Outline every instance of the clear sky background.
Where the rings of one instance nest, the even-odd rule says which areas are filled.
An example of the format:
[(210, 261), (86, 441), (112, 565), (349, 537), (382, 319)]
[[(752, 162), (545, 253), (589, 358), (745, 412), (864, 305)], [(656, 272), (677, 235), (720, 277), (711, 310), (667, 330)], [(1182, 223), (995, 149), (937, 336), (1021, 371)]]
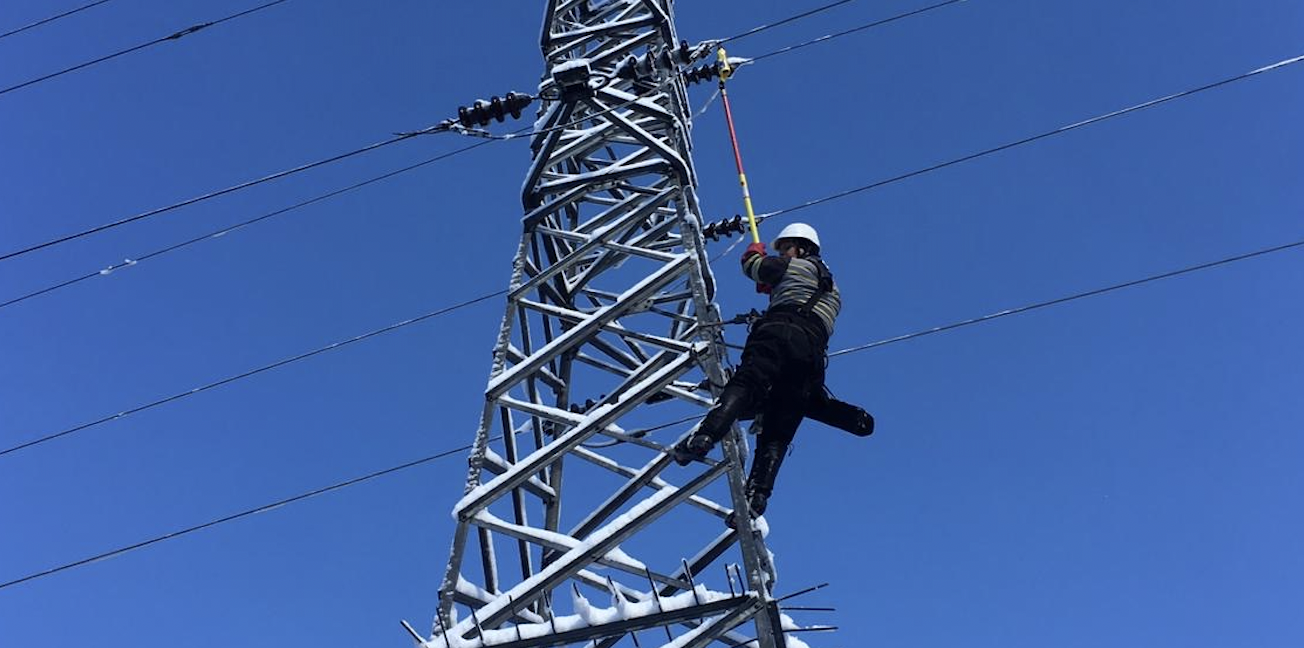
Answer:
[[(838, 358), (829, 367), (832, 388), (877, 415), (880, 431), (864, 440), (807, 423), (783, 472), (769, 515), (783, 593), (830, 580), (802, 603), (840, 609), (799, 619), (842, 626), (838, 634), (806, 637), (813, 646), (1304, 646), (1303, 398), (1304, 250), (1296, 250)], [(0, 96), (0, 254), (434, 124), (476, 98), (533, 89), (543, 69), (537, 43), (543, 2), (292, 2), (73, 74)], [(1304, 64), (807, 210), (799, 217), (819, 228), (845, 301), (834, 350), (1304, 238)], [(10, 447), (505, 287), (520, 228), (519, 187), (530, 156), (521, 140), (489, 145), (334, 199), (0, 310), (0, 443)], [(1293, 0), (1247, 2), (974, 0), (760, 63), (740, 73), (730, 90), (758, 211), (787, 207), (1304, 54), (1304, 6)], [(0, 582), (9, 580), (471, 442), (502, 304), (492, 300), (0, 458)], [(465, 452), (440, 461), (0, 591), (0, 646), (408, 646), (399, 618), (428, 629), (453, 530), (448, 512), (463, 490)], [(0, 302), (478, 141), (442, 135), (425, 137), (0, 264)], [(228, 0), (119, 0), (0, 41), (1, 87), (256, 5)], [(708, 218), (737, 213), (737, 189), (718, 103), (695, 123), (695, 157)], [(690, 42), (736, 34), (816, 3), (679, 2), (678, 30)], [(733, 44), (731, 55), (751, 56), (928, 3), (864, 0)], [(716, 266), (726, 316), (762, 304), (730, 259)], [(0, 9), (0, 32), (70, 7), (72, 1), (7, 0)], [(711, 88), (692, 88), (699, 107)]]

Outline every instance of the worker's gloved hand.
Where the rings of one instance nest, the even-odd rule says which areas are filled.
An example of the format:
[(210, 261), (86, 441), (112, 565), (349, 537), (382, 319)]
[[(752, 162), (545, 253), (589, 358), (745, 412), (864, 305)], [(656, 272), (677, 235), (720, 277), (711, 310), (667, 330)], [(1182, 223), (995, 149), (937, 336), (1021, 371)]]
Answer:
[(760, 255), (762, 256), (766, 255), (766, 245), (760, 242), (756, 242), (749, 245), (744, 252), (742, 256), (742, 262), (745, 263), (753, 256)]
[(756, 283), (756, 292), (763, 294), (769, 294), (773, 291), (773, 286), (769, 284), (765, 283)]

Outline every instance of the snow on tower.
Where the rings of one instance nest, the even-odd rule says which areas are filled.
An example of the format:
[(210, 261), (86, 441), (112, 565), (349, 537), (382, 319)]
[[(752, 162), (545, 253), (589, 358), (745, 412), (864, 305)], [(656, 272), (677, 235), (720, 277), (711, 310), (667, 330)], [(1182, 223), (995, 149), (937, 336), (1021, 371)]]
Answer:
[(540, 41), (547, 68), (538, 93), (543, 101), (532, 142), (533, 160), (523, 182), (524, 230), (516, 256), (463, 498), (452, 509), (457, 524), (429, 648), (560, 646), (704, 646), (716, 643), (774, 648), (785, 643), (771, 591), (774, 574), (759, 522), (739, 533), (722, 523), (733, 508), (742, 508), (744, 437), (735, 428), (722, 445), (726, 460), (675, 466), (666, 450), (702, 415), (725, 380), (725, 352), (694, 186), (688, 106), (682, 68), (712, 51), (677, 42), (669, 0), (549, 0)]

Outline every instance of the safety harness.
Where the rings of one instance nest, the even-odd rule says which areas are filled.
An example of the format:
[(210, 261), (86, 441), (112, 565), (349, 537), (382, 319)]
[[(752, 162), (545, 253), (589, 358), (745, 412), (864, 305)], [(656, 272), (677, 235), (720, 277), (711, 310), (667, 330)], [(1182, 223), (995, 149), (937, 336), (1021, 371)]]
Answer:
[(806, 301), (803, 305), (798, 308), (797, 312), (804, 316), (811, 316), (816, 303), (832, 290), (834, 286), (833, 275), (826, 265), (819, 256), (811, 256), (806, 259), (813, 262), (817, 269), (818, 277), (818, 285), (816, 290)]

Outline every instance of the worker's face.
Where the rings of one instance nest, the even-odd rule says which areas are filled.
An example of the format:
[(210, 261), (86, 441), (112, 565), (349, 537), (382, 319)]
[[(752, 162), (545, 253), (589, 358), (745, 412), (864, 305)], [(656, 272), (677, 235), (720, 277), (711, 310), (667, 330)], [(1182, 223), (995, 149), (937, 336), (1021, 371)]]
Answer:
[(778, 243), (777, 250), (783, 258), (792, 259), (800, 256), (800, 247), (788, 240), (783, 240)]

